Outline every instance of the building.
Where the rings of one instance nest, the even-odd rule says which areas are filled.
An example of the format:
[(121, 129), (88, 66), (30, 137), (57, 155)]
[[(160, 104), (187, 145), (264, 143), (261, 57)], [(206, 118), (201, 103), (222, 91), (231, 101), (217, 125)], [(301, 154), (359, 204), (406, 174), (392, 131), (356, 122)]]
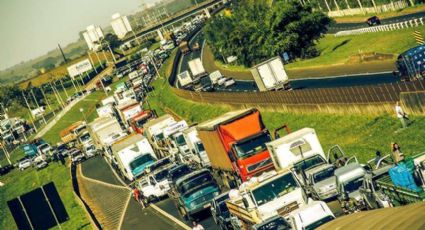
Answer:
[(114, 32), (117, 36), (120, 39), (124, 38), (126, 34), (132, 31), (132, 28), (127, 17), (128, 16), (122, 16), (118, 13), (116, 13), (112, 15), (112, 18), (111, 25), (114, 31)]
[(98, 44), (104, 37), (103, 32), (100, 26), (91, 25), (87, 27), (85, 33), (84, 31), (83, 36), (90, 50), (92, 50), (97, 51), (100, 47), (100, 45)]

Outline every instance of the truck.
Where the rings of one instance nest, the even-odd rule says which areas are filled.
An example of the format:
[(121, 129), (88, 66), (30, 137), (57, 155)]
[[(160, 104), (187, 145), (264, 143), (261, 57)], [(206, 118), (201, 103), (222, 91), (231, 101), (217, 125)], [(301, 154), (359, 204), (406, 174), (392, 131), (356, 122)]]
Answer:
[(103, 106), (108, 104), (112, 104), (113, 105), (117, 103), (117, 102), (114, 96), (110, 96), (106, 98), (101, 101), (101, 105), (103, 105)]
[(32, 157), (36, 156), (38, 154), (38, 150), (36, 145), (32, 143), (28, 143), (30, 144), (26, 144), (22, 146), (22, 148), (24, 152), (25, 156)]
[(187, 41), (183, 41), (179, 44), (179, 48), (183, 55), (185, 55), (191, 52), (190, 46), (189, 45)]
[(209, 159), (211, 163), (212, 170), (214, 177), (221, 185), (232, 189), (241, 183), (256, 175), (272, 169), (274, 169), (273, 162), (267, 149), (265, 144), (271, 141), (270, 135), (263, 122), (259, 110), (252, 108), (247, 109), (232, 111), (210, 120), (200, 123), (197, 127), (198, 134), (204, 146)]
[[(310, 128), (303, 128), (287, 135), (276, 139), (266, 144), (272, 158), (275, 168), (278, 170), (289, 167), (293, 170), (297, 178), (305, 188), (309, 194), (318, 199), (328, 199), (337, 195), (335, 180), (334, 181), (333, 174), (335, 168), (332, 164), (328, 164), (327, 158), (324, 152), (316, 133), (314, 129)], [(275, 137), (276, 135), (279, 130), (275, 130)], [(287, 126), (285, 125), (280, 128), (287, 128)]]
[(196, 58), (188, 62), (188, 65), (191, 73), (194, 80), (201, 78), (207, 75), (207, 73), (204, 67), (203, 66), (202, 62), (200, 58)]
[(223, 78), (224, 78), (224, 77), (219, 70), (217, 70), (209, 74), (209, 76), (210, 80), (213, 85), (217, 85), (219, 80)]
[(119, 104), (115, 107), (123, 125), (126, 127), (129, 127), (129, 120), (136, 115), (141, 113), (142, 112), (142, 108), (139, 102), (133, 99), (121, 104)]
[(78, 136), (79, 132), (86, 127), (85, 122), (81, 121), (77, 121), (65, 129), (61, 131), (60, 131), (59, 135), (62, 143), (67, 144), (71, 142), (76, 141)]
[(280, 57), (275, 57), (270, 59), (251, 68), (251, 72), (259, 90), (260, 91), (268, 91), (286, 89), (290, 89), (289, 79), (284, 67), (283, 63)]
[(177, 78), (181, 88), (184, 88), (192, 84), (193, 82), (193, 80), (191, 76), (189, 71), (185, 71), (177, 75)]
[(143, 177), (141, 181), (139, 182), (137, 187), (139, 188), (143, 195), (147, 199), (147, 203), (149, 203), (161, 200), (163, 197), (167, 196), (170, 189), (170, 184), (167, 177), (170, 168), (175, 165), (168, 165), (163, 167), (159, 168)]
[(344, 212), (345, 213), (349, 214), (357, 211), (367, 209), (362, 199), (360, 191), (366, 171), (365, 168), (356, 162), (353, 162), (337, 169), (336, 169), (334, 174), (337, 186), (338, 194), (338, 199)]
[(124, 177), (130, 181), (134, 180), (139, 176), (143, 174), (146, 167), (156, 162), (156, 156), (152, 148), (147, 139), (143, 136), (139, 134), (132, 134), (112, 144), (111, 149), (114, 161), (117, 165), (121, 173)]
[(155, 111), (151, 110), (143, 110), (143, 111), (137, 114), (129, 119), (129, 123), (132, 130), (140, 134), (143, 134), (143, 126), (150, 120), (156, 118), (156, 114)]
[[(110, 146), (115, 142), (121, 139), (127, 135), (125, 131), (121, 127), (121, 126), (115, 117), (99, 117), (92, 122), (87, 125), (87, 130), (89, 131), (90, 135), (93, 140), (93, 142), (97, 149), (104, 149), (107, 153)], [(108, 157), (112, 157), (109, 154)]]
[(97, 108), (96, 111), (98, 115), (98, 117), (105, 116), (112, 116), (116, 113), (115, 112), (113, 104), (107, 104)]
[(210, 203), (212, 199), (220, 194), (220, 190), (209, 171), (210, 170), (205, 169), (201, 169), (188, 174), (180, 178), (176, 182), (176, 190), (177, 194), (175, 198), (176, 205), (180, 214), (186, 219), (191, 220), (195, 215), (204, 210), (210, 208)]
[(159, 151), (160, 157), (164, 156), (168, 153), (168, 149), (166, 149), (162, 148), (162, 142), (165, 140), (163, 132), (165, 128), (175, 123), (176, 123), (176, 121), (171, 115), (167, 114), (162, 116), (155, 119), (153, 119), (149, 121), (143, 126), (144, 130), (144, 136), (146, 136), (149, 141), (154, 148), (155, 149)]
[(203, 167), (210, 167), (211, 163), (206, 152), (204, 147), (200, 139), (197, 131), (195, 126), (193, 126), (183, 131), (183, 136), (190, 152), (194, 155), (194, 160)]
[(114, 92), (114, 97), (117, 103), (115, 104), (124, 104), (131, 100), (135, 100), (136, 99), (136, 95), (133, 89), (129, 89), (124, 91), (118, 92)]
[(292, 171), (288, 169), (284, 169), (278, 172), (272, 171), (264, 173), (260, 176), (254, 177), (248, 182), (246, 182), (240, 186), (238, 190), (234, 189), (229, 192), (230, 199), (226, 202), (226, 204), (231, 214), (239, 220), (242, 225), (242, 229), (249, 229), (249, 227), (263, 222), (277, 215), (288, 217), (291, 212), (306, 204), (307, 200), (306, 196)]

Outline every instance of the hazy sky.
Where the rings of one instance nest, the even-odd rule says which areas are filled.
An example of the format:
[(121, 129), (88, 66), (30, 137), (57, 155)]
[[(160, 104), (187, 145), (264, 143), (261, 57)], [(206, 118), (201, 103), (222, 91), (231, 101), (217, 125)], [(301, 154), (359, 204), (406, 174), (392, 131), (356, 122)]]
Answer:
[[(0, 0), (0, 70), (4, 69), (25, 60), (37, 57), (56, 47), (59, 42), (63, 47), (67, 44), (77, 40), (79, 32), (85, 29), (89, 24), (96, 24), (104, 26), (109, 24), (112, 14), (118, 12), (123, 15), (131, 13), (137, 10), (143, 0)], [(144, 0), (144, 2), (154, 2), (158, 0)]]

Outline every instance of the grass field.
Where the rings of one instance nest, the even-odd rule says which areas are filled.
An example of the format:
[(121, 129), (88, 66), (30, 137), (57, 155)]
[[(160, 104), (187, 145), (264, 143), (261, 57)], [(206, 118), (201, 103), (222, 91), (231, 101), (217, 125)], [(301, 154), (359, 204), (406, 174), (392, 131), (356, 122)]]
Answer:
[[(385, 153), (390, 153), (390, 142), (398, 142), (402, 147), (406, 155), (410, 155), (425, 151), (424, 133), (425, 123), (425, 117), (421, 116), (413, 117), (414, 123), (408, 128), (404, 130), (400, 130), (400, 124), (393, 114), (389, 114), (376, 117), (355, 115), (343, 116), (317, 113), (313, 114), (277, 113), (267, 112), (262, 112), (263, 118), (267, 127), (270, 131), (286, 123), (293, 131), (305, 127), (310, 127), (316, 130), (323, 146), (326, 151), (332, 146), (338, 144), (350, 155), (356, 155), (363, 162), (373, 157), (376, 150), (380, 150)], [(170, 109), (191, 123), (197, 123), (217, 116), (231, 110), (230, 106), (220, 105), (213, 105), (194, 103), (180, 98), (176, 96), (171, 92), (170, 87), (166, 81), (160, 79), (154, 82), (155, 92), (150, 94), (150, 104), (161, 114)], [(160, 71), (162, 76), (167, 76), (171, 73), (170, 58)]]
[[(316, 77), (327, 76), (341, 75), (372, 72), (391, 71), (395, 69), (393, 62), (397, 56), (408, 49), (417, 46), (417, 44), (412, 34), (416, 29), (425, 35), (425, 26), (418, 27), (395, 31), (374, 33), (370, 33), (359, 35), (336, 37), (332, 35), (326, 35), (318, 41), (317, 47), (320, 52), (320, 56), (311, 59), (297, 60), (295, 62), (285, 65), (287, 71), (290, 78)], [(376, 61), (363, 63), (350, 61), (350, 57), (363, 53), (370, 53), (375, 52), (385, 54), (394, 54), (393, 59), (384, 61)], [(219, 60), (215, 60), (214, 63), (217, 68), (224, 71), (235, 72), (235, 76), (241, 76), (241, 79), (253, 78), (249, 72), (249, 68), (242, 66), (225, 65)], [(208, 55), (209, 50), (208, 47), (205, 51), (204, 57)]]

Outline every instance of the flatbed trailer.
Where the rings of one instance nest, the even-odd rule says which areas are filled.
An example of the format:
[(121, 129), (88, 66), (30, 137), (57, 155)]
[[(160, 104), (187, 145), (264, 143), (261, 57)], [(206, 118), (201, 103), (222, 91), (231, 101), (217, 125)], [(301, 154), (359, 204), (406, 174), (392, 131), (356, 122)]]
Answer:
[(421, 191), (415, 191), (394, 185), (389, 175), (386, 175), (375, 182), (377, 186), (382, 192), (383, 193), (389, 197), (394, 205), (399, 206), (397, 205), (402, 205), (419, 202), (421, 201), (425, 201), (425, 192), (422, 188)]

